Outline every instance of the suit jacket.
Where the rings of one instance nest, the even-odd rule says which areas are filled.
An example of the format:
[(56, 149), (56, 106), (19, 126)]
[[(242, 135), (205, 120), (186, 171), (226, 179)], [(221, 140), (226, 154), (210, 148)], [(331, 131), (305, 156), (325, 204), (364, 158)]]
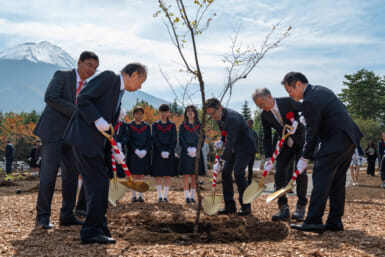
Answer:
[[(261, 118), (263, 129), (263, 144), (265, 155), (268, 159), (272, 156), (275, 146), (272, 141), (272, 128), (274, 128), (276, 132), (277, 140), (281, 138), (282, 134), (283, 126), (277, 121), (275, 117), (271, 111), (263, 111), (261, 114)], [(284, 124), (292, 125), (291, 121), (286, 118), (286, 114), (289, 112), (293, 112), (295, 118), (298, 122), (299, 118), (298, 112), (302, 111), (301, 110), (301, 103), (295, 101), (289, 97), (285, 97), (281, 98), (276, 98), (276, 102)], [(290, 136), (297, 145), (303, 146), (305, 141), (304, 126), (299, 122), (296, 132)], [(274, 144), (276, 141), (274, 139)]]
[(119, 117), (120, 107), (119, 97), (120, 93), (120, 76), (110, 71), (104, 71), (89, 82), (87, 87), (80, 92), (77, 99), (77, 112), (76, 110), (64, 134), (64, 141), (74, 146), (78, 152), (88, 157), (100, 157), (104, 158), (105, 155), (110, 148), (110, 143), (106, 142), (106, 138), (98, 131), (93, 122), (102, 117), (109, 123), (115, 125)]
[[(359, 129), (347, 112), (344, 105), (342, 103), (330, 89), (322, 86), (314, 86), (309, 84), (305, 90), (302, 106), (303, 106), (303, 112), (306, 122), (306, 141), (303, 152), (303, 157), (309, 159), (313, 159), (313, 151), (314, 153), (314, 157), (316, 158), (338, 152), (344, 152), (352, 143), (358, 146), (362, 135)], [(320, 144), (317, 150), (318, 141)]]
[(250, 156), (256, 152), (257, 150), (254, 140), (249, 132), (249, 128), (247, 124), (242, 115), (231, 109), (227, 108), (223, 108), (223, 114), (221, 120), (218, 121), (218, 125), (222, 133), (222, 139), (225, 143), (225, 147), (221, 158), (224, 160), (229, 161), (233, 153)]
[(56, 142), (61, 140), (66, 127), (72, 115), (76, 109), (75, 101), (76, 95), (76, 72), (74, 68), (73, 70), (63, 71), (56, 71), (46, 90), (45, 97), (46, 106), (33, 132), (34, 134), (47, 141)]
[(12, 144), (7, 144), (5, 151), (5, 156), (7, 161), (12, 161), (14, 158), (14, 148)]

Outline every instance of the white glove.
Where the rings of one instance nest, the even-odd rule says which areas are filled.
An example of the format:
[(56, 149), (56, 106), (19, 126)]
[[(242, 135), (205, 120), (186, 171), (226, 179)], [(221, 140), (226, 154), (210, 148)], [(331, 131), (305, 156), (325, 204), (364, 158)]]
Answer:
[(216, 162), (213, 167), (213, 170), (218, 173), (219, 172), (221, 171), (221, 166), (219, 162), (220, 161), (216, 161)]
[(117, 146), (120, 151), (122, 152), (122, 146), (120, 142), (117, 142)]
[(265, 160), (264, 169), (264, 170), (269, 172), (273, 169), (274, 165), (272, 161), (270, 160), (266, 161)]
[(106, 120), (102, 117), (101, 117), (94, 122), (96, 128), (100, 131), (108, 131), (110, 127), (109, 126), (109, 125)]
[(112, 148), (112, 153), (113, 157), (116, 161), (119, 165), (120, 164), (124, 163), (125, 159), (124, 155), (120, 152), (119, 154), (115, 153)]
[(305, 126), (306, 126), (306, 121), (304, 117), (305, 116), (300, 116), (300, 118), (299, 119), (301, 123)]
[(307, 167), (309, 159), (308, 161), (308, 159), (300, 158), (297, 164), (297, 169), (301, 175), (302, 172), (303, 174), (303, 172)]
[(135, 149), (134, 153), (140, 158), (141, 154), (140, 156), (140, 152), (139, 149)]
[(191, 152), (193, 156), (192, 155), (193, 158), (196, 157), (197, 148), (195, 147), (191, 147)]
[(139, 151), (141, 152), (141, 159), (145, 157), (147, 153), (147, 151), (143, 149), (144, 150)]
[(165, 151), (161, 152), (161, 157), (164, 159), (168, 159), (169, 157), (169, 152)]
[(298, 123), (295, 119), (292, 123), (292, 128), (291, 132), (290, 129), (287, 129), (288, 133), (289, 131), (292, 136), (294, 133), (295, 133), (298, 126)]
[(176, 153), (174, 154), (176, 158), (179, 158), (180, 157), (178, 153)]
[(215, 142), (214, 145), (214, 149), (217, 150), (221, 149), (223, 146), (224, 142), (221, 140), (219, 140)]

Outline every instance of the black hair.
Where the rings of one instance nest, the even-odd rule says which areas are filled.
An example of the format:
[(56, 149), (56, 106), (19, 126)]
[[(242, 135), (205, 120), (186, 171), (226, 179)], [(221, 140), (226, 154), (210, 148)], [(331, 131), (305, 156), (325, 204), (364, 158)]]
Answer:
[(139, 76), (140, 75), (142, 74), (147, 75), (147, 67), (145, 65), (138, 63), (128, 63), (122, 70), (122, 71), (130, 76), (135, 72), (138, 72)]
[(170, 110), (170, 106), (168, 104), (164, 103), (160, 105), (158, 110), (162, 112), (165, 112)]
[(83, 51), (80, 55), (79, 60), (83, 62), (84, 61), (87, 59), (93, 59), (97, 61), (99, 65), (99, 59), (98, 57), (94, 52), (90, 51)]
[(187, 123), (188, 121), (187, 112), (190, 108), (194, 113), (194, 124), (197, 124), (199, 121), (198, 113), (197, 108), (193, 105), (189, 105), (185, 108), (184, 117), (184, 121), (182, 122)]
[(298, 81), (302, 83), (307, 84), (308, 82), (307, 78), (302, 73), (298, 72), (290, 72), (286, 74), (281, 82), (282, 85), (284, 85), (286, 84), (291, 87), (296, 87), (296, 82)]
[(253, 120), (252, 119), (248, 119), (247, 122), (248, 123), (253, 123)]
[(144, 114), (144, 110), (142, 106), (135, 106), (133, 109), (133, 114), (134, 114), (140, 111), (141, 112)]
[(10, 141), (8, 138), (6, 141), (7, 144), (11, 142)]
[(214, 108), (217, 109), (221, 106), (220, 101), (216, 98), (210, 98), (208, 99), (207, 99), (205, 103), (205, 107), (206, 109), (210, 108)]

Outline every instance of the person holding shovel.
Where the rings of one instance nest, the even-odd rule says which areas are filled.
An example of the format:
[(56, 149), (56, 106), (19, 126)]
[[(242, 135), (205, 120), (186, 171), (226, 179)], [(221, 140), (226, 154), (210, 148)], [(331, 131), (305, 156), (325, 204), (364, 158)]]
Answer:
[[(310, 159), (314, 160), (314, 166), (312, 175), (313, 181), (313, 188), (309, 206), (307, 216), (303, 224), (292, 224), (291, 228), (302, 231), (321, 233), (325, 230), (338, 231), (343, 230), (342, 218), (344, 211), (346, 175), (352, 156), (362, 137), (361, 132), (347, 112), (345, 107), (342, 103), (332, 91), (326, 87), (310, 85), (307, 79), (302, 73), (296, 72), (289, 72), (283, 78), (282, 83), (290, 96), (296, 101), (303, 99), (302, 106), (303, 114), (306, 121), (306, 137), (302, 156), (297, 164), (297, 169), (300, 173), (304, 171)], [(322, 218), (325, 208), (328, 199), (329, 199), (330, 209), (328, 217), (325, 225), (323, 225)]]
[(248, 184), (245, 174), (245, 169), (257, 150), (255, 143), (255, 141), (250, 134), (248, 125), (242, 115), (231, 109), (222, 107), (218, 99), (214, 98), (206, 99), (205, 107), (210, 118), (216, 120), (221, 131), (222, 138), (214, 144), (216, 149), (224, 148), (221, 159), (225, 161), (222, 171), (222, 182), (225, 205), (224, 209), (220, 210), (218, 214), (228, 214), (237, 212), (233, 195), (234, 195), (232, 173), (234, 169), (234, 175), (238, 189), (239, 197), (239, 201), (241, 205), (241, 211), (237, 213), (239, 216), (250, 215), (251, 213), (251, 204), (243, 204), (242, 196)]
[[(131, 91), (139, 90), (147, 77), (146, 67), (138, 63), (130, 63), (123, 68), (119, 75), (111, 71), (105, 71), (100, 74), (90, 81), (88, 86), (81, 91), (77, 99), (78, 110), (74, 114), (68, 126), (64, 135), (64, 140), (73, 146), (76, 164), (81, 173), (86, 192), (87, 208), (88, 215), (80, 231), (80, 237), (83, 244), (89, 244), (93, 243), (108, 244), (115, 243), (115, 239), (111, 238), (110, 232), (107, 226), (107, 220), (105, 216), (108, 204), (109, 181), (108, 170), (106, 167), (112, 169), (111, 158), (112, 153), (110, 144), (102, 133), (111, 129), (109, 124), (116, 125), (120, 112), (120, 105), (124, 90)], [(124, 157), (122, 153), (117, 153), (113, 152), (113, 156), (117, 163), (124, 164)]]
[[(263, 110), (261, 114), (261, 120), (263, 128), (263, 145), (266, 159), (265, 170), (269, 171), (273, 168), (273, 164), (271, 160), (272, 155), (275, 148), (272, 142), (272, 128), (276, 131), (278, 136), (282, 135), (282, 131), (285, 124), (292, 126), (292, 122), (286, 114), (292, 113), (295, 122), (299, 116), (298, 112), (301, 111), (301, 104), (288, 97), (278, 98), (272, 98), (270, 91), (266, 88), (257, 88), (252, 97), (256, 105)], [(297, 122), (298, 125), (294, 133), (287, 138), (276, 160), (275, 184), (276, 190), (285, 187), (292, 174), (292, 160), (297, 161), (301, 156), (305, 139), (304, 128), (302, 124)], [(298, 220), (303, 220), (305, 214), (305, 210), (307, 202), (306, 194), (308, 181), (306, 173), (302, 173), (297, 179), (297, 194), (298, 198), (295, 212), (292, 214), (292, 218)], [(278, 203), (279, 211), (276, 215), (272, 216), (272, 221), (281, 221), (290, 219), (290, 214), (287, 197), (284, 195), (278, 198)]]

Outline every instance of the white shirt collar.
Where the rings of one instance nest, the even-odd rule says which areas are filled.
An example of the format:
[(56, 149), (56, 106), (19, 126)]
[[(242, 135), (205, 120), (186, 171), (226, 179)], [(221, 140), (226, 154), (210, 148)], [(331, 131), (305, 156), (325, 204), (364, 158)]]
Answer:
[(120, 90), (124, 90), (125, 89), (124, 84), (124, 80), (122, 74), (120, 74)]
[(279, 110), (276, 99), (274, 99), (274, 105), (272, 109), (274, 110), (272, 111), (276, 111), (274, 112), (279, 113)]

